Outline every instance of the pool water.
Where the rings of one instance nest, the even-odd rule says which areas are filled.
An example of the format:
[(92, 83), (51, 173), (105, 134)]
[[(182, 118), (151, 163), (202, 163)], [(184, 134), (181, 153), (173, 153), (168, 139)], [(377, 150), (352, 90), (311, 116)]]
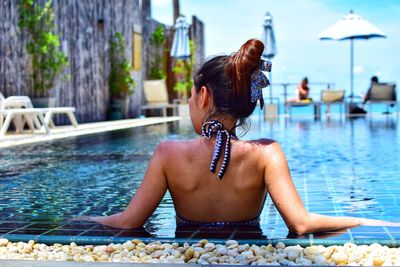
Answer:
[[(90, 223), (68, 222), (70, 218), (80, 215), (106, 215), (122, 211), (134, 194), (140, 184), (153, 150), (160, 141), (171, 139), (186, 139), (196, 137), (188, 120), (135, 128), (56, 141), (0, 150), (0, 235), (99, 236), (170, 238), (196, 238), (207, 237), (207, 233), (214, 232), (211, 238), (259, 239), (266, 238), (271, 239), (292, 238), (269, 197), (266, 202), (261, 217), (261, 230), (243, 229), (239, 231), (230, 229), (176, 229), (173, 203), (168, 193), (143, 229), (128, 231), (110, 229)], [(394, 115), (353, 119), (335, 118), (316, 121), (309, 117), (282, 118), (267, 122), (259, 115), (254, 115), (251, 120), (251, 130), (241, 139), (272, 138), (280, 143), (287, 157), (294, 182), (306, 207), (312, 212), (329, 215), (354, 216), (395, 221), (400, 221), (400, 138), (399, 123)], [(400, 241), (400, 228), (390, 227), (359, 227), (321, 235), (309, 235), (295, 238), (338, 240), (388, 240), (393, 244)]]

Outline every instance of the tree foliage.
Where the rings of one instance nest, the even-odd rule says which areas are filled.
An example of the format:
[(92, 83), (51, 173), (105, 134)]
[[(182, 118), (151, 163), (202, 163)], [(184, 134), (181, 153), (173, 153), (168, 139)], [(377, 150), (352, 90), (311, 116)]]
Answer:
[(30, 37), (26, 47), (28, 52), (32, 57), (32, 71), (33, 87), (36, 93), (40, 94), (52, 88), (57, 78), (68, 64), (68, 58), (60, 49), (60, 40), (56, 32), (56, 26), (54, 22), (54, 17), (53, 2), (49, 0), (42, 7), (37, 1), (31, 0), (19, 0), (18, 4), (19, 14), (19, 20), (18, 24), (21, 29), (27, 31)]
[(125, 39), (122, 33), (116, 32), (110, 39), (109, 44), (110, 68), (111, 66), (108, 82), (109, 80), (109, 86), (110, 92), (112, 97), (117, 98), (122, 98), (133, 94), (136, 84), (130, 73), (131, 65), (125, 56), (126, 47), (125, 43)]
[(166, 76), (163, 65), (164, 65), (162, 53), (163, 51), (162, 49), (165, 43), (165, 36), (164, 27), (160, 25), (155, 29), (155, 30), (150, 37), (149, 41), (150, 45), (154, 46), (155, 50), (155, 53), (150, 60), (150, 66), (149, 79), (165, 79)]

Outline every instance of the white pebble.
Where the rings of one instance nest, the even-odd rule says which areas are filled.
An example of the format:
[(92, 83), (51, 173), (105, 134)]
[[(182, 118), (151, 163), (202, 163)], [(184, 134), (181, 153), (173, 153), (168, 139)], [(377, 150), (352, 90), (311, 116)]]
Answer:
[(276, 249), (284, 249), (285, 248), (285, 244), (281, 242), (278, 242), (275, 246)]
[(234, 247), (238, 246), (238, 242), (235, 240), (227, 240), (226, 243), (227, 248), (228, 247), (233, 246)]
[(7, 246), (8, 242), (9, 242), (8, 239), (2, 238), (0, 238), (0, 247), (3, 246)]

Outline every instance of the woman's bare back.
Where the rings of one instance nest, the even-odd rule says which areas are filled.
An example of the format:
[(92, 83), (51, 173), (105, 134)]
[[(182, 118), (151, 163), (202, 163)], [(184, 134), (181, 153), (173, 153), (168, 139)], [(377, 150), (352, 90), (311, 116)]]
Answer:
[(165, 170), (169, 190), (172, 196), (177, 215), (187, 220), (205, 222), (231, 222), (249, 220), (259, 216), (267, 193), (264, 176), (266, 159), (263, 148), (274, 141), (269, 140), (251, 141), (232, 140), (231, 155), (228, 168), (222, 179), (218, 178), (216, 174), (221, 167), (223, 154), (217, 164), (216, 173), (210, 172), (210, 165), (215, 143), (214, 139), (197, 138), (192, 140), (184, 141), (170, 141), (164, 144), (167, 149), (163, 149), (166, 161)]

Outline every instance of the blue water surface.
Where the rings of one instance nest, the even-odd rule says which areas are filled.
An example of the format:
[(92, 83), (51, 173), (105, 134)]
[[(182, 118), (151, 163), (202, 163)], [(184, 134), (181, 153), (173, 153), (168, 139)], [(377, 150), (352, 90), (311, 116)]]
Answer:
[[(76, 215), (107, 215), (123, 210), (139, 186), (153, 151), (159, 142), (170, 139), (182, 139), (195, 138), (190, 121), (184, 120), (178, 122), (168, 123), (97, 134), (32, 145), (19, 146), (0, 150), (0, 221), (60, 223)], [(396, 221), (400, 221), (400, 145), (399, 123), (394, 115), (347, 119), (337, 116), (316, 121), (310, 116), (264, 120), (260, 113), (251, 117), (251, 129), (241, 139), (271, 138), (277, 140), (281, 145), (287, 157), (293, 180), (305, 205), (310, 211), (328, 215), (345, 215)], [(153, 235), (159, 237), (174, 237), (175, 213), (170, 195), (168, 193), (147, 224), (146, 229)], [(288, 233), (285, 224), (268, 197), (261, 215), (261, 228), (269, 238), (286, 237)]]

